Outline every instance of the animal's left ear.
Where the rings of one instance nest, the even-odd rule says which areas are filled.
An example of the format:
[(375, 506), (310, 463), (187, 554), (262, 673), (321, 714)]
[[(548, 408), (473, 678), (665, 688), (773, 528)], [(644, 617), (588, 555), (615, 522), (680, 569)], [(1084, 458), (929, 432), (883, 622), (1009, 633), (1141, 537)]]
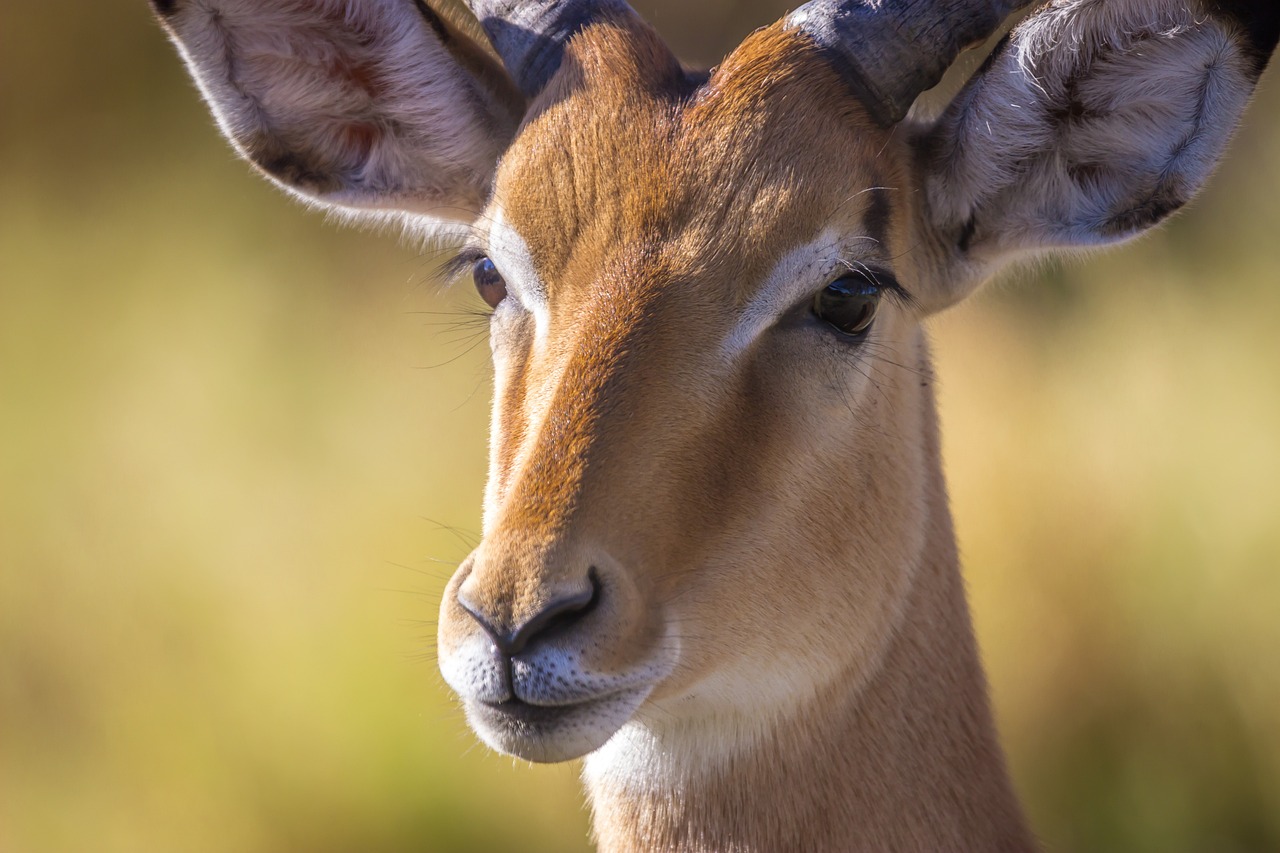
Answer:
[(1055, 0), (1016, 28), (935, 123), (917, 137), (916, 168), (926, 204), (922, 225), (933, 250), (928, 255), (945, 266), (950, 292), (928, 295), (935, 308), (956, 301), (1009, 260), (1040, 251), (1107, 244), (1134, 237), (1167, 217), (1194, 196), (1220, 159), (1280, 35), (1280, 4), (1269, 0)]

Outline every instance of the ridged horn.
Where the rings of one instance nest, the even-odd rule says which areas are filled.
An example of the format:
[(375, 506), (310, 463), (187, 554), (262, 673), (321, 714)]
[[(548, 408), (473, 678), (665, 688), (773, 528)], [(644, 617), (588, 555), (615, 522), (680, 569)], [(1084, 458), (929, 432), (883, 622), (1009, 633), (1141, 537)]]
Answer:
[(525, 95), (531, 97), (539, 93), (560, 66), (565, 43), (575, 33), (595, 21), (634, 14), (624, 0), (467, 0), (466, 4), (477, 18), (508, 71)]
[(812, 0), (788, 15), (786, 23), (806, 31), (828, 54), (877, 122), (888, 127), (902, 120), (918, 94), (937, 84), (961, 50), (986, 40), (1010, 14), (1038, 0)]

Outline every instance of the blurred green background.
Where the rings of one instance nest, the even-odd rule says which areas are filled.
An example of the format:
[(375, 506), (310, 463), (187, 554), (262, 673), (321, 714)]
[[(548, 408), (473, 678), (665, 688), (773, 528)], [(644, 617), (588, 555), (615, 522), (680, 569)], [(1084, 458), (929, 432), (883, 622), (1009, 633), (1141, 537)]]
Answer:
[[(573, 767), (531, 767), (478, 748), (435, 673), (433, 633), (439, 589), (479, 527), (489, 383), (486, 347), (470, 289), (440, 290), (432, 257), (389, 238), (343, 231), (285, 200), (233, 158), (141, 0), (64, 5), (9, 0), (0, 14), (0, 853), (223, 851), (585, 851), (587, 823)], [(1019, 275), (935, 322), (949, 473), (975, 616), (1018, 786), (1048, 846), (1059, 851), (1252, 851), (1280, 849), (1280, 325), (1280, 79), (1267, 78), (1225, 165), (1195, 207), (1152, 238), (1102, 257)], [(636, 1), (688, 59), (708, 63), (748, 31), (781, 15), (781, 3)]]

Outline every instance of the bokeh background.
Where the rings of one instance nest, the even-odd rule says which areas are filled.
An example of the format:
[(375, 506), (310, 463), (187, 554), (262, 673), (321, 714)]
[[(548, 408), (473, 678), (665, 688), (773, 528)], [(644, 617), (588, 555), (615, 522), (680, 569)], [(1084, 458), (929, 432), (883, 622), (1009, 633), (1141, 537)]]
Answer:
[[(0, 853), (575, 851), (589, 848), (574, 766), (531, 767), (478, 748), (435, 673), (433, 633), (439, 590), (478, 529), (490, 381), (479, 304), (468, 288), (441, 289), (433, 256), (385, 237), (344, 231), (291, 204), (233, 159), (141, 0), (73, 4), (7, 0), (0, 14)], [(1280, 215), (1280, 79), (1265, 80), (1228, 160), (1196, 206), (1153, 237), (1111, 254), (1019, 274), (935, 322), (949, 476), (975, 616), (1017, 785), (1047, 845), (1059, 851), (1259, 851), (1280, 849)], [(744, 34), (783, 13), (777, 2), (635, 0), (687, 59), (709, 64)]]

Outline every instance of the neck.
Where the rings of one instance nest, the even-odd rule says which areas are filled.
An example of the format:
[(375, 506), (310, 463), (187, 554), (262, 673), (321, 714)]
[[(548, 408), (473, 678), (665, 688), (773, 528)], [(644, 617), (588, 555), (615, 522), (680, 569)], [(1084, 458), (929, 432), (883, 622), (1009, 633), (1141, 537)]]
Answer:
[(995, 732), (968, 612), (939, 464), (927, 524), (928, 541), (898, 627), (873, 678), (856, 685), (840, 679), (788, 716), (756, 726), (759, 735), (736, 738), (715, 760), (705, 757), (713, 745), (726, 742), (723, 721), (634, 722), (588, 762), (584, 776), (595, 815), (595, 830), (602, 853), (806, 851), (907, 850), (1026, 851), (1036, 849), (1011, 788)]

